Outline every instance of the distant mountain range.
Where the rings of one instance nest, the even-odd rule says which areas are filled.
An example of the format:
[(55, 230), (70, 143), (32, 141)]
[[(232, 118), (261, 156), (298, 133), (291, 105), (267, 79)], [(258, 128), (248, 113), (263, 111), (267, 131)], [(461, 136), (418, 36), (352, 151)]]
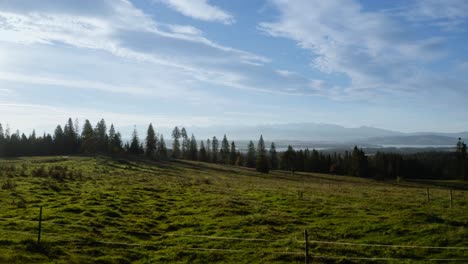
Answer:
[[(385, 145), (455, 145), (459, 137), (468, 139), (468, 131), (455, 133), (423, 132), (407, 133), (366, 126), (354, 128), (350, 128), (338, 125), (319, 123), (293, 123), (289, 124), (277, 124), (253, 126), (243, 126), (245, 125), (231, 126), (186, 127), (190, 137), (193, 132), (197, 139), (206, 139), (215, 136), (221, 138), (225, 133), (230, 140), (257, 140), (261, 134), (267, 141), (299, 141), (324, 144), (344, 144), (348, 145), (352, 144)], [(156, 127), (157, 132), (164, 134), (167, 140), (170, 139), (172, 128)], [(132, 128), (126, 127), (121, 129), (125, 137), (131, 135)], [(136, 126), (143, 139), (146, 127)]]

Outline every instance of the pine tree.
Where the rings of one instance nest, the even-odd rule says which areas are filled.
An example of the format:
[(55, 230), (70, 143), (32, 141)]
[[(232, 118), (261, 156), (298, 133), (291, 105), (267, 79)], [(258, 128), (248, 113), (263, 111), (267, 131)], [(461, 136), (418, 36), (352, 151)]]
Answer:
[(461, 138), (459, 138), (457, 143), (456, 152), (458, 167), (459, 174), (461, 178), (461, 179), (466, 180), (468, 179), (467, 172), (467, 167), (468, 163), (467, 158), (467, 145), (463, 142)]
[(166, 160), (168, 157), (167, 149), (165, 141), (163, 136), (162, 133), (158, 142), (158, 146), (159, 158), (162, 160)]
[(6, 141), (3, 128), (1, 122), (0, 124), (0, 157), (4, 157), (5, 155), (5, 145)]
[(172, 158), (177, 159), (179, 159), (181, 150), (180, 149), (180, 141), (179, 141), (181, 134), (177, 126), (176, 126), (172, 132), (173, 143), (172, 146)]
[(262, 134), (258, 142), (257, 149), (256, 166), (256, 170), (259, 172), (265, 173), (269, 173), (270, 170), (269, 165), (266, 148), (265, 145), (263, 138)]
[[(55, 130), (54, 133), (54, 139), (53, 137), (54, 145), (54, 153), (57, 154), (64, 154), (64, 149), (65, 151), (64, 144), (64, 133), (60, 125), (58, 125)], [(18, 139), (20, 138), (19, 135), (19, 131), (17, 131)]]
[(277, 170), (279, 166), (278, 153), (277, 155), (276, 147), (274, 142), (272, 142), (271, 145), (269, 152), (270, 164), (272, 170)]
[(132, 135), (132, 137), (128, 152), (131, 154), (137, 155), (140, 154), (142, 147), (140, 147), (140, 143), (138, 135), (136, 128), (135, 126)]
[(221, 145), (220, 156), (220, 163), (227, 164), (229, 164), (230, 150), (229, 142), (227, 139), (226, 135), (224, 135)]
[(122, 152), (123, 148), (122, 147), (122, 141), (120, 133), (115, 131), (113, 124), (112, 123), (109, 132), (109, 152), (112, 153), (118, 153)]
[(149, 157), (154, 157), (156, 151), (157, 145), (157, 141), (155, 132), (151, 123), (150, 123), (147, 131), (146, 142), (146, 155)]
[(187, 133), (186, 129), (183, 127), (181, 131), (182, 143), (182, 155), (183, 159), (190, 159), (190, 140)]
[(254, 143), (251, 140), (248, 145), (248, 149), (246, 159), (246, 166), (250, 168), (255, 168), (256, 164), (256, 151)]
[(211, 149), (212, 155), (212, 161), (213, 163), (217, 163), (218, 161), (218, 155), (219, 143), (218, 139), (214, 136), (211, 143), (212, 147)]
[(102, 118), (97, 124), (95, 128), (94, 132), (96, 143), (96, 150), (99, 152), (106, 152), (108, 148), (108, 142), (107, 127), (105, 122)]
[(295, 165), (296, 153), (294, 149), (293, 149), (291, 145), (289, 145), (288, 148), (283, 154), (281, 158), (281, 165), (282, 169), (287, 170), (294, 172), (295, 170)]
[(192, 134), (190, 142), (190, 146), (189, 151), (190, 155), (190, 159), (195, 161), (196, 160), (198, 159), (198, 154), (197, 143), (195, 138), (193, 134)]
[(95, 153), (96, 149), (95, 141), (95, 137), (93, 128), (89, 120), (85, 120), (85, 124), (83, 126), (81, 137), (81, 143), (82, 141), (81, 150), (84, 153), (90, 154), (91, 153)]
[(200, 141), (200, 148), (198, 157), (200, 161), (207, 162), (207, 153), (204, 142), (202, 141)]
[(363, 177), (367, 177), (368, 171), (368, 163), (367, 158), (362, 150), (357, 148), (357, 146), (355, 146), (352, 153), (351, 158), (351, 171), (353, 176)]
[(235, 165), (237, 159), (237, 155), (236, 146), (234, 141), (232, 141), (231, 144), (230, 154), (229, 163), (231, 165)]
[(207, 160), (205, 161), (209, 162), (212, 162), (212, 154), (211, 143), (210, 139), (207, 139), (206, 142), (206, 143)]
[(77, 137), (75, 133), (75, 128), (71, 118), (69, 118), (67, 123), (64, 127), (64, 144), (65, 152), (68, 154), (72, 154), (76, 153), (77, 143)]

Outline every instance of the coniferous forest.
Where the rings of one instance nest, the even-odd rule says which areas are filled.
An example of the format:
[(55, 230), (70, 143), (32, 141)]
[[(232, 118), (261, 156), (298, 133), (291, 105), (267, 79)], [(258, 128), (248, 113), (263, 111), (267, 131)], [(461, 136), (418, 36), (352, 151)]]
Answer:
[(53, 135), (47, 134), (37, 135), (35, 131), (28, 135), (18, 131), (12, 132), (0, 124), (0, 158), (27, 156), (67, 155), (90, 155), (131, 156), (163, 161), (170, 160), (189, 160), (254, 168), (261, 173), (267, 173), (271, 170), (285, 170), (293, 172), (313, 172), (337, 175), (348, 175), (367, 178), (382, 179), (467, 179), (467, 171), (468, 161), (466, 145), (460, 138), (456, 143), (454, 152), (425, 152), (413, 154), (384, 153), (380, 151), (374, 155), (366, 155), (363, 150), (356, 147), (343, 153), (327, 153), (308, 149), (294, 150), (290, 145), (284, 153), (277, 151), (274, 141), (267, 147), (262, 135), (256, 143), (251, 140), (246, 151), (239, 151), (234, 141), (229, 141), (225, 134), (221, 140), (214, 136), (208, 139), (197, 141), (195, 135), (191, 134), (184, 128), (175, 127), (172, 132), (172, 146), (167, 146), (163, 135), (158, 133), (151, 123), (148, 127), (145, 137), (141, 137), (135, 128), (130, 139), (127, 143), (111, 123), (109, 128), (103, 118), (94, 126), (87, 119), (81, 128), (78, 122), (69, 118), (64, 126), (58, 125), (55, 129)]

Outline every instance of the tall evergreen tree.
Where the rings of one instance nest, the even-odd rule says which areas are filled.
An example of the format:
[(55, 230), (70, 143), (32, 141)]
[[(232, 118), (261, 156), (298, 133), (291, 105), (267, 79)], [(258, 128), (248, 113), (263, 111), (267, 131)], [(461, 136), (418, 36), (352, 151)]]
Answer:
[(182, 145), (182, 157), (185, 159), (190, 159), (190, 140), (187, 133), (186, 129), (184, 127), (181, 129)]
[(352, 153), (351, 158), (351, 174), (354, 176), (363, 177), (367, 177), (368, 173), (368, 162), (367, 158), (362, 150), (357, 148), (357, 146), (355, 146)]
[(69, 154), (73, 154), (76, 153), (78, 145), (77, 139), (77, 135), (75, 133), (75, 128), (73, 122), (71, 118), (69, 118), (67, 123), (64, 127), (64, 144), (65, 152)]
[(101, 119), (97, 124), (95, 128), (94, 132), (96, 143), (96, 150), (99, 152), (106, 152), (108, 148), (108, 142), (107, 127), (104, 119)]
[(189, 150), (190, 154), (190, 159), (193, 160), (197, 160), (198, 158), (198, 153), (197, 142), (194, 135), (192, 134), (190, 142), (190, 146)]
[(200, 161), (207, 162), (208, 158), (207, 160), (207, 153), (204, 142), (202, 141), (200, 141), (200, 148), (198, 157)]
[(96, 151), (95, 138), (94, 131), (92, 126), (89, 120), (85, 120), (85, 122), (83, 126), (81, 137), (81, 151), (88, 154), (93, 153)]
[(148, 129), (147, 128), (146, 145), (146, 155), (149, 157), (154, 157), (157, 147), (157, 140), (155, 132), (151, 123), (150, 122)]
[(467, 172), (467, 167), (468, 163), (467, 158), (467, 145), (463, 142), (461, 138), (459, 138), (457, 144), (456, 151), (457, 161), (458, 165), (457, 165), (459, 176), (460, 174), (461, 179), (466, 180), (468, 179)]
[(112, 153), (119, 153), (123, 151), (122, 142), (121, 136), (119, 132), (116, 132), (114, 127), (112, 123), (111, 126), (109, 130), (109, 152)]
[(176, 126), (172, 132), (173, 143), (172, 146), (172, 158), (177, 159), (179, 159), (181, 156), (180, 143), (179, 138), (180, 140), (181, 134), (179, 128)]
[(5, 145), (6, 141), (3, 128), (1, 122), (0, 125), (0, 157), (5, 156)]
[(217, 163), (218, 161), (219, 142), (215, 135), (214, 136), (211, 143), (212, 147), (211, 150), (212, 157), (212, 161), (213, 163)]
[(158, 143), (158, 149), (157, 147), (159, 154), (159, 158), (162, 160), (166, 160), (168, 157), (167, 149), (165, 141), (163, 136), (161, 133)]
[(142, 148), (144, 147), (140, 146), (140, 141), (138, 135), (138, 133), (135, 126), (132, 135), (131, 143), (130, 143), (128, 152), (131, 154), (137, 155), (140, 154)]
[[(54, 139), (53, 137), (54, 145), (54, 153), (57, 154), (64, 154), (65, 147), (64, 144), (64, 133), (61, 126), (59, 125), (58, 125), (55, 130), (54, 133)], [(19, 131), (16, 133), (19, 134)]]
[(254, 143), (251, 140), (248, 145), (248, 149), (246, 158), (246, 162), (245, 162), (247, 167), (251, 168), (255, 168), (256, 164), (256, 151)]
[(295, 165), (296, 153), (292, 146), (290, 145), (289, 144), (288, 148), (283, 154), (281, 158), (281, 165), (282, 169), (287, 170), (289, 170), (293, 172), (295, 171)]
[(270, 170), (269, 163), (267, 155), (267, 152), (263, 138), (262, 134), (258, 142), (257, 149), (256, 166), (256, 170), (259, 172), (265, 173), (269, 173)]
[(229, 164), (230, 150), (229, 142), (227, 139), (226, 135), (224, 135), (221, 145), (220, 156), (220, 163), (227, 164)]
[(208, 139), (206, 141), (206, 146), (207, 158), (207, 162), (212, 162), (212, 156), (211, 141), (212, 140)]
[(236, 146), (234, 141), (232, 141), (231, 144), (230, 154), (229, 163), (231, 165), (235, 165), (237, 159), (237, 155)]
[(270, 164), (272, 170), (277, 170), (279, 166), (278, 153), (277, 155), (276, 147), (274, 142), (272, 142), (271, 145), (269, 152)]

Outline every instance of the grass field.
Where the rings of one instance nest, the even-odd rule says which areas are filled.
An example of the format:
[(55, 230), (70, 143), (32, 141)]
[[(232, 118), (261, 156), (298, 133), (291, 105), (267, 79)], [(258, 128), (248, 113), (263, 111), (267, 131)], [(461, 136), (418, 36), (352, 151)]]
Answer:
[[(304, 263), (304, 229), (308, 229), (313, 263), (358, 263), (367, 262), (400, 263), (427, 262), (431, 259), (448, 259), (444, 263), (468, 263), (468, 250), (457, 248), (410, 248), (320, 243), (316, 241), (423, 246), (468, 247), (468, 185), (461, 182), (381, 182), (350, 177), (300, 173), (278, 172), (261, 174), (249, 169), (185, 161), (161, 163), (104, 158), (76, 157), (44, 157), (0, 160), (0, 263), (277, 263)], [(40, 206), (44, 206), (41, 245), (36, 245)], [(449, 188), (453, 189), (453, 208), (449, 208)], [(426, 187), (430, 188), (431, 201), (427, 202)]]

